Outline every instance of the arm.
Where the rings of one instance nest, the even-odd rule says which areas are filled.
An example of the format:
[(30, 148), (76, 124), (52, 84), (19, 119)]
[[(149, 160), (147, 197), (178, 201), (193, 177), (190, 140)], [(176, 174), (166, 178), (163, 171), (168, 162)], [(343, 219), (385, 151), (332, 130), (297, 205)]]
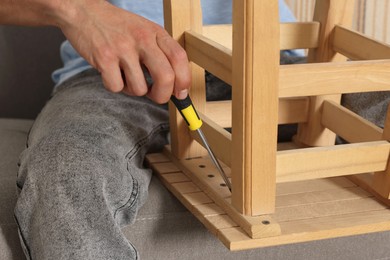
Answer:
[[(0, 24), (35, 25), (53, 25), (60, 28), (76, 50), (93, 66), (100, 71), (106, 88), (114, 92), (123, 91), (131, 95), (141, 96), (145, 94), (158, 103), (166, 103), (173, 93), (178, 99), (186, 98), (191, 79), (187, 56), (185, 52), (178, 43), (171, 38), (165, 30), (158, 25), (137, 15), (118, 8), (103, 0), (0, 0)], [(148, 90), (142, 71), (141, 63), (148, 69), (154, 81), (154, 85)]]

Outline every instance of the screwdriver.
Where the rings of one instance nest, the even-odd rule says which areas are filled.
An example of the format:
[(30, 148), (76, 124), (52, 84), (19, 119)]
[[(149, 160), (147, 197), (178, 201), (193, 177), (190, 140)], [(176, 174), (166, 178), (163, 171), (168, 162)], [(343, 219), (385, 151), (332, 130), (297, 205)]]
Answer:
[(231, 184), (225, 173), (210, 147), (204, 134), (201, 129), (200, 129), (203, 123), (196, 111), (192, 102), (191, 98), (188, 96), (182, 100), (177, 99), (175, 96), (171, 96), (171, 100), (175, 105), (186, 122), (188, 126), (191, 131), (197, 131), (197, 132), (205, 147), (211, 159), (215, 165), (223, 179), (226, 185), (231, 192)]

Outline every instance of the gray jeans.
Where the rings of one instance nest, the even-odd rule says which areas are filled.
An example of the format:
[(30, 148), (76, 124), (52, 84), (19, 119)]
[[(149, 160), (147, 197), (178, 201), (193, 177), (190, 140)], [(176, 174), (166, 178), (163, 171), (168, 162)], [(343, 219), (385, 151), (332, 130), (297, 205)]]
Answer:
[(15, 210), (15, 217), (26, 256), (31, 259), (84, 259), (116, 259), (138, 259), (137, 251), (121, 232), (121, 226), (134, 222), (137, 211), (146, 200), (152, 173), (143, 167), (143, 159), (146, 152), (151, 149), (160, 149), (167, 143), (168, 115), (166, 109), (153, 103), (146, 98), (131, 97), (106, 91), (103, 86), (99, 75), (94, 70), (89, 70), (62, 84), (56, 91), (36, 120), (28, 138), (27, 147), (21, 155), (17, 183), (19, 195)]

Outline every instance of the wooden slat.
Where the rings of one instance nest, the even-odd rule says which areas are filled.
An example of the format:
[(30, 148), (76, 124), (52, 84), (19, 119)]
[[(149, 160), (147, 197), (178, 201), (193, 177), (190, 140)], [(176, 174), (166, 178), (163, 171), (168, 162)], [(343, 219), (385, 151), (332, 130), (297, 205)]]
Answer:
[(304, 49), (317, 48), (319, 43), (319, 38), (320, 22), (302, 22), (298, 23), (282, 23), (280, 26), (280, 50), (300, 49)]
[(329, 191), (333, 192), (335, 190), (340, 188), (345, 189), (356, 187), (354, 183), (344, 177), (332, 177), (334, 178), (329, 178), (315, 179), (303, 181), (296, 182), (278, 183), (277, 186), (277, 196), (282, 196), (299, 194), (306, 193), (318, 192)]
[[(307, 121), (308, 112), (309, 104), (309, 99), (306, 97), (298, 97), (296, 98), (283, 98), (279, 100), (279, 109), (278, 124), (302, 123)], [(230, 128), (232, 125), (232, 116), (231, 112), (232, 110), (231, 101), (213, 101), (206, 103), (206, 110), (205, 114), (209, 119), (217, 124), (222, 127), (226, 128)]]
[[(232, 25), (214, 25), (212, 26), (205, 26), (203, 29), (203, 34), (192, 31), (185, 32), (185, 46), (189, 59), (207, 70), (231, 85), (232, 67)], [(280, 25), (281, 41), (280, 49), (314, 48), (318, 46), (318, 42), (319, 22), (311, 22), (309, 23), (285, 23)]]
[(334, 102), (330, 101), (324, 101), (322, 115), (322, 124), (329, 129), (350, 143), (365, 142), (382, 140), (382, 136), (383, 130), (379, 127), (365, 119), (342, 106)]
[(227, 100), (225, 101), (217, 101), (207, 102), (206, 105), (205, 115), (213, 122), (224, 128), (230, 128), (232, 125), (232, 104), (231, 100)]
[(386, 59), (390, 59), (390, 45), (383, 43), (363, 34), (346, 28), (342, 26), (336, 26), (334, 32), (333, 45), (333, 49), (338, 52), (347, 57), (353, 60), (369, 60)]
[[(381, 171), (385, 169), (390, 145), (385, 141), (379, 141), (379, 142), (355, 144), (330, 147), (326, 147), (299, 149), (277, 152), (277, 165), (276, 170), (277, 182), (287, 182), (299, 180), (311, 179), (347, 175), (375, 171)], [(208, 119), (206, 119), (202, 128), (215, 155), (228, 166), (231, 166), (231, 135), (224, 129), (216, 125)], [(202, 144), (196, 133), (193, 133), (193, 138)]]
[[(203, 114), (199, 113), (200, 117), (202, 118), (203, 124), (201, 129), (204, 133), (211, 148), (216, 157), (229, 166), (231, 166), (232, 144), (232, 138), (230, 133)], [(191, 132), (192, 138), (196, 140), (200, 145), (204, 146), (204, 145), (197, 132)]]
[[(318, 37), (320, 25), (318, 22), (299, 22), (295, 23), (280, 23), (280, 49), (282, 50), (299, 49), (314, 48), (318, 47)], [(203, 35), (211, 40), (216, 42), (231, 50), (232, 48), (232, 25), (208, 25), (203, 27)]]
[(284, 207), (278, 208), (275, 215), (273, 216), (275, 220), (279, 222), (279, 223), (287, 221), (309, 219), (321, 217), (344, 215), (349, 214), (370, 211), (386, 209), (386, 206), (377, 201), (371, 197), (366, 198), (358, 198), (346, 200), (337, 200), (326, 202), (312, 204), (308, 204), (288, 207)]
[[(203, 158), (196, 158), (189, 160), (178, 160), (172, 156), (167, 149), (166, 153), (175, 164), (179, 166), (184, 173), (199, 187), (225, 212), (238, 224), (244, 229), (250, 237), (261, 237), (274, 236), (280, 234), (279, 225), (268, 215), (257, 216), (255, 217), (245, 216), (239, 213), (231, 204), (231, 194), (227, 187), (219, 185), (224, 183), (217, 170), (211, 161)], [(186, 194), (194, 192), (191, 187), (185, 189)], [(158, 173), (158, 164), (154, 168)], [(199, 213), (199, 209), (193, 209), (195, 210)], [(176, 183), (169, 186), (177, 185)], [(213, 177), (209, 177), (209, 175), (213, 175)]]
[(179, 172), (180, 173), (173, 173), (165, 174), (161, 177), (163, 178), (169, 182), (172, 183), (188, 182), (189, 180), (189, 178), (185, 175), (183, 173)]
[(326, 202), (339, 201), (348, 201), (352, 199), (373, 197), (372, 195), (359, 187), (355, 187), (340, 189), (340, 187), (336, 187), (338, 188), (333, 191), (329, 190), (300, 193), (292, 194), (277, 196), (276, 199), (276, 207), (278, 212), (278, 208), (286, 207), (299, 206)]
[(344, 215), (295, 221), (282, 222), (281, 226), (284, 231), (280, 236), (263, 239), (251, 239), (239, 228), (229, 228), (220, 230), (218, 236), (225, 245), (232, 251), (279, 245), (324, 239), (370, 233), (375, 232), (390, 230), (390, 212), (387, 208), (386, 210), (370, 211)]
[(280, 82), (279, 97), (315, 96), (318, 95), (328, 95), (342, 93), (351, 93), (377, 91), (385, 91), (390, 90), (390, 60), (378, 60), (376, 61), (359, 61), (331, 63), (309, 64), (282, 65), (280, 69)]
[(216, 42), (210, 40), (201, 34), (191, 31), (186, 31), (185, 34), (185, 46), (187, 54), (190, 60), (194, 62), (207, 70), (226, 82), (231, 82), (232, 70), (232, 51), (221, 45)]
[(169, 158), (163, 154), (161, 153), (151, 153), (146, 155), (146, 160), (149, 164), (165, 162), (170, 162)]
[(282, 151), (278, 152), (277, 157), (277, 182), (287, 182), (301, 180), (312, 179), (336, 176), (341, 176), (382, 170), (386, 169), (390, 148), (390, 144), (386, 141), (373, 142), (326, 147), (310, 148), (296, 150)]

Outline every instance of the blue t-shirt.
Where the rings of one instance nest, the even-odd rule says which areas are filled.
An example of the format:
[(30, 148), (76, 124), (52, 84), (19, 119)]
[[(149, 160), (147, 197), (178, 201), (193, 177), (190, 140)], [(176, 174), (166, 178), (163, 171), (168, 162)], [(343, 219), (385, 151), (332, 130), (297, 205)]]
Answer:
[[(56, 71), (52, 74), (53, 81), (58, 85), (67, 79), (91, 67), (74, 49), (68, 41), (66, 41), (61, 45), (60, 52), (64, 66)], [(163, 26), (163, 0), (110, 0), (111, 3), (119, 7), (142, 16)], [(204, 24), (230, 24), (232, 20), (232, 0), (201, 0), (202, 6)], [(281, 22), (292, 22), (296, 20), (288, 7), (283, 0), (279, 0), (279, 13)]]

